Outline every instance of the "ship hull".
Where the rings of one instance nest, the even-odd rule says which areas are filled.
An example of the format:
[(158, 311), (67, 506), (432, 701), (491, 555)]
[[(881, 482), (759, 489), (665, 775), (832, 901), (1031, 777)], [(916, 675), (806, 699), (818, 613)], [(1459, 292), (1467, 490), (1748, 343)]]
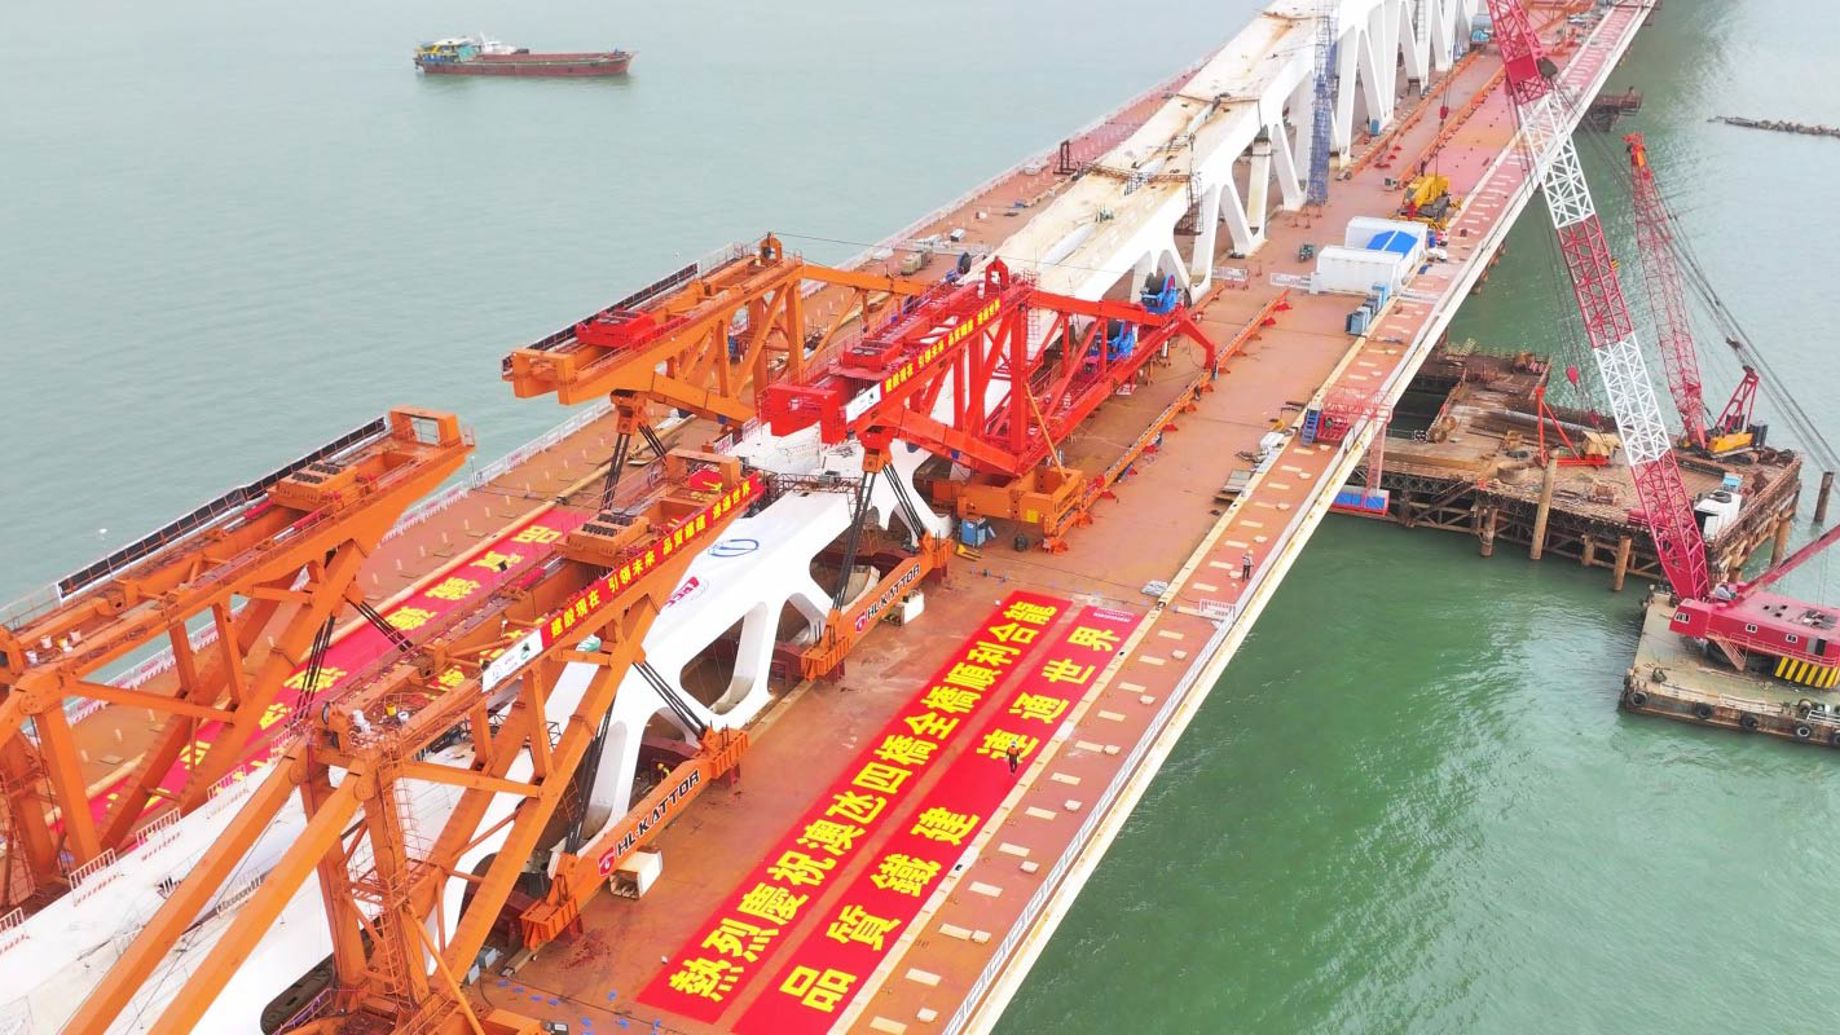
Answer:
[(417, 67), (429, 75), (541, 77), (612, 77), (626, 74), (633, 57), (630, 53), (582, 53), (578, 54), (539, 54), (485, 55), (462, 61), (438, 62), (417, 62)]

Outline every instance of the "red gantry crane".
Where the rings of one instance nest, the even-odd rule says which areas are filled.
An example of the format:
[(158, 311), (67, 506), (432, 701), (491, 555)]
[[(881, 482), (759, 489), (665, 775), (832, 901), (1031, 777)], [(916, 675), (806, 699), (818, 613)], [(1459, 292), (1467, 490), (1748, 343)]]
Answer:
[[(811, 264), (767, 234), (748, 251), (738, 246), (718, 261), (692, 263), (600, 311), (507, 355), (501, 362), (503, 376), (520, 399), (553, 392), (565, 406), (608, 397), (618, 415), (617, 439), (603, 494), (608, 503), (628, 463), (633, 433), (643, 434), (656, 459), (665, 449), (650, 426), (650, 410), (657, 405), (740, 426), (754, 417), (760, 393), (780, 379), (798, 380), (831, 350), (851, 323), (869, 323), (901, 299), (919, 295), (929, 286), (920, 281)], [(841, 301), (814, 305), (814, 293), (821, 287), (844, 293)]]
[[(1068, 496), (1081, 478), (1061, 463), (1060, 445), (1074, 429), (1172, 343), (1186, 337), (1202, 350), (1206, 369), (1215, 369), (1216, 348), (1195, 323), (1170, 282), (1144, 292), (1145, 303), (1085, 300), (1040, 290), (1032, 278), (1014, 273), (998, 258), (978, 278), (937, 288), (884, 331), (852, 344), (807, 382), (783, 381), (768, 387), (761, 409), (775, 434), (786, 435), (816, 424), (826, 444), (858, 439), (874, 454), (898, 437), (994, 480), (973, 509), (1042, 525), (1055, 499)], [(1044, 463), (1056, 469), (1055, 486), (1042, 492), (1033, 480)], [(1004, 497), (1019, 493), (1036, 501), (1040, 512), (1019, 511)]]
[(1776, 674), (1812, 685), (1831, 685), (1840, 669), (1840, 643), (1835, 640), (1837, 617), (1834, 611), (1762, 591), (1836, 537), (1831, 532), (1798, 553), (1778, 570), (1746, 585), (1712, 588), (1704, 544), (1637, 341), (1633, 320), (1566, 121), (1573, 107), (1558, 84), (1558, 67), (1549, 59), (1520, 0), (1488, 0), (1505, 74), (1505, 81), (1539, 179), (1591, 345), (1593, 358), (1607, 393), (1658, 557), (1678, 604), (1669, 626), (1676, 632), (1715, 645), (1735, 667), (1746, 668), (1752, 653), (1777, 659)]
[[(854, 439), (865, 447), (864, 468), (830, 621), (818, 643), (803, 656), (807, 677), (830, 672), (863, 628), (858, 615), (844, 611), (844, 597), (875, 479), (883, 475), (896, 439), (971, 469), (971, 481), (949, 485), (961, 514), (1009, 517), (1051, 533), (1078, 504), (1091, 477), (1062, 463), (1061, 442), (1105, 400), (1132, 382), (1147, 363), (1183, 336), (1201, 348), (1207, 371), (1216, 369), (1216, 348), (1191, 318), (1170, 278), (1143, 292), (1145, 303), (1084, 300), (1040, 290), (1032, 278), (1015, 274), (996, 258), (976, 278), (941, 284), (882, 327), (843, 347), (835, 358), (805, 381), (782, 380), (766, 388), (760, 409), (774, 435), (788, 435), (816, 425), (822, 442), (835, 445)], [(889, 481), (919, 541), (916, 559), (922, 573), (947, 555), (946, 543), (921, 531), (927, 526), (899, 478)], [(895, 584), (908, 573), (895, 571)]]

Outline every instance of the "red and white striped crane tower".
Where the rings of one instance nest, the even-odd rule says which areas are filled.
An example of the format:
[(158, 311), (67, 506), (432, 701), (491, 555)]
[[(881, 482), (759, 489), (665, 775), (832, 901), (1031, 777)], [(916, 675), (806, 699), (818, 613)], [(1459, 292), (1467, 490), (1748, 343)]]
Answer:
[(1702, 598), (1711, 590), (1704, 544), (1637, 339), (1633, 319), (1566, 120), (1567, 106), (1555, 82), (1557, 71), (1543, 47), (1520, 0), (1488, 0), (1494, 31), (1505, 69), (1506, 83), (1533, 162), (1533, 174), (1539, 179), (1592, 349), (1593, 360), (1605, 387), (1662, 568), (1675, 592), (1686, 598)]

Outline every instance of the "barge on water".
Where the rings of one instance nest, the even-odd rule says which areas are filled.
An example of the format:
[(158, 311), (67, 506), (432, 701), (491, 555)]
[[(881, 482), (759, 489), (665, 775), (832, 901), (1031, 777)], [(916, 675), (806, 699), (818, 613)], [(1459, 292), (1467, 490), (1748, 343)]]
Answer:
[(634, 56), (632, 52), (619, 49), (603, 52), (535, 53), (526, 48), (516, 47), (483, 36), (445, 38), (418, 46), (413, 59), (415, 67), (424, 74), (541, 77), (611, 77), (625, 74)]
[[(1760, 733), (1804, 743), (1840, 748), (1840, 668), (1823, 668), (1792, 659), (1756, 654), (1745, 670), (1733, 669), (1669, 627), (1677, 605), (1668, 592), (1656, 589), (1644, 601), (1643, 624), (1634, 662), (1626, 673), (1619, 705), (1627, 711), (1745, 732)], [(1831, 612), (1821, 611), (1830, 628), (1834, 622)]]
[[(1505, 357), (1474, 352), (1474, 342), (1440, 350), (1428, 359), (1391, 414), (1375, 492), (1363, 494), (1365, 467), (1350, 486), (1353, 503), (1336, 509), (1412, 527), (1427, 527), (1476, 536), (1483, 556), (1491, 556), (1500, 541), (1527, 547), (1530, 560), (1553, 554), (1612, 571), (1612, 588), (1620, 591), (1627, 576), (1665, 581), (1627, 466), (1616, 460), (1617, 436), (1598, 429), (1589, 414), (1546, 403), (1549, 361), (1528, 352)], [(1793, 451), (1766, 446), (1767, 429), (1761, 429), (1748, 446), (1716, 456), (1676, 448), (1681, 476), (1691, 496), (1717, 580), (1735, 579), (1750, 557), (1768, 542), (1772, 564), (1780, 561), (1787, 546), (1800, 493), (1801, 457)]]

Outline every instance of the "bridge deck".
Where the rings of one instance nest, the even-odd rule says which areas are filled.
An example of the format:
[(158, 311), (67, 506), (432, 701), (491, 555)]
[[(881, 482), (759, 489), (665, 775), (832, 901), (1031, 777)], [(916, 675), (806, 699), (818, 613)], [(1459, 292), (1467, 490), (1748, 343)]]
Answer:
[[(1228, 510), (1214, 502), (1215, 492), (1275, 425), (1293, 425), (1299, 404), (1329, 384), (1401, 390), (1483, 267), (1523, 201), (1525, 170), (1507, 152), (1513, 118), (1499, 97), (1483, 104), (1446, 145), (1439, 166), (1467, 202), (1452, 232), (1451, 263), (1435, 265), (1386, 311), (1368, 337), (1352, 340), (1341, 328), (1352, 297), (1292, 295), (1295, 307), (1230, 362), (1216, 386), (1095, 514), (1095, 525), (1073, 532), (1065, 554), (1013, 553), (1001, 537), (978, 560), (956, 562), (945, 585), (928, 593), (926, 617), (905, 629), (877, 631), (851, 658), (845, 680), (793, 690), (758, 724), (741, 783), (710, 790), (661, 837), (665, 873), (640, 904), (602, 896), (589, 905), (579, 938), (550, 947), (515, 978), (481, 982), (495, 1004), (567, 1022), (660, 1019), (675, 1030), (726, 1030), (773, 988), (762, 979), (737, 992), (713, 1025), (666, 1013), (633, 998), (662, 971), (661, 956), (683, 944), (855, 755), (1001, 597), (1020, 587), (1149, 615), (1044, 746), (960, 864), (892, 945), (844, 1021), (896, 1032), (931, 1010), (943, 1019), (968, 1000), (973, 1027), (991, 1023), (1283, 576), (1361, 452), (1365, 431), (1339, 447), (1288, 444)], [(381, 554), (367, 571), (367, 587), (386, 596), (493, 538), (522, 507), (503, 494), (541, 496), (586, 474), (608, 446), (606, 422), (601, 420), (502, 474), (488, 491), (469, 494)], [(1222, 292), (1202, 312), (1202, 324), (1219, 339), (1230, 338), (1280, 290), (1271, 275), (1308, 273), (1295, 257), (1299, 244), (1332, 242), (1352, 215), (1391, 215), (1399, 193), (1381, 181), (1399, 171), (1370, 168), (1334, 186), (1328, 211), (1312, 219), (1276, 214), (1266, 246), (1247, 264), (1246, 290)], [(1010, 174), (905, 237), (967, 227), (969, 241), (992, 244), (1014, 225), (1001, 214), (1059, 189), (1051, 172)], [(1104, 458), (1140, 431), (1147, 404), (1196, 371), (1180, 362), (1164, 368), (1142, 402), (1109, 403), (1069, 447), (1074, 457)], [(1579, 95), (1590, 96), (1628, 43), (1647, 9), (1616, 8), (1567, 70)], [(874, 839), (833, 875), (786, 937), (818, 934), (841, 889), (876, 858)], [(1466, 65), (1447, 87), (1458, 99), (1487, 86), (1494, 65), (1489, 59)], [(1425, 118), (1394, 142), (1411, 155), (1429, 144), (1438, 124)], [(1152, 96), (1116, 116), (1109, 129), (1137, 124), (1160, 100)], [(1141, 592), (1154, 579), (1172, 584), (1159, 599)], [(1238, 576), (1246, 552), (1256, 565), (1249, 583)], [(969, 749), (958, 743), (939, 759), (945, 764)]]
[[(1213, 495), (1275, 423), (1294, 426), (1298, 404), (1327, 386), (1359, 386), (1398, 394), (1479, 275), (1526, 198), (1526, 170), (1510, 150), (1513, 115), (1499, 94), (1481, 105), (1444, 147), (1439, 166), (1467, 202), (1452, 229), (1451, 260), (1416, 278), (1367, 337), (1352, 340), (1341, 327), (1352, 297), (1292, 295), (1294, 307), (1228, 364), (1226, 375), (1085, 527), (1071, 534), (1065, 554), (1012, 553), (1001, 536), (977, 561), (958, 561), (919, 624), (871, 636), (852, 658), (843, 682), (796, 690), (766, 716), (739, 787), (713, 790), (657, 842), (666, 868), (641, 905), (602, 898), (589, 907), (581, 940), (553, 949), (489, 992), (556, 1019), (619, 1017), (691, 1031), (729, 1030), (776, 989), (752, 979), (726, 1000), (715, 1023), (699, 1022), (634, 1000), (665, 968), (662, 959), (698, 932), (796, 819), (851, 765), (864, 741), (901, 708), (997, 600), (1018, 587), (1149, 614), (1111, 668), (1102, 673), (1027, 767), (1020, 782), (914, 921), (890, 936), (891, 949), (837, 1029), (930, 1030), (921, 1018), (946, 1018), (971, 999), (964, 1016), (976, 1029), (992, 1022), (1189, 718), (1213, 684), (1364, 450), (1366, 429), (1339, 446), (1288, 444), (1224, 513)], [(1307, 273), (1296, 248), (1337, 238), (1349, 216), (1392, 214), (1399, 192), (1381, 182), (1398, 171), (1371, 167), (1335, 185), (1328, 211), (1311, 221), (1289, 213), (1274, 218), (1269, 241), (1249, 265), (1248, 290), (1221, 293), (1203, 311), (1203, 326), (1228, 339), (1278, 291), (1270, 275)], [(832, 873), (781, 937), (821, 936), (852, 880), (870, 871), (897, 824), (884, 826)], [(1647, 10), (1619, 8), (1566, 66), (1575, 91), (1589, 97), (1626, 48)], [(1137, 429), (1116, 405), (1105, 407), (1080, 437), (1093, 450)], [(1454, 105), (1493, 82), (1493, 57), (1468, 64), (1449, 85)], [(1439, 126), (1429, 117), (1390, 142), (1410, 155), (1429, 145)], [(935, 775), (972, 745), (950, 745), (928, 770)], [(1141, 592), (1152, 579), (1173, 584), (1159, 599)], [(1256, 564), (1250, 583), (1239, 576), (1247, 552)], [(773, 956), (761, 966), (771, 976), (787, 961)]]

